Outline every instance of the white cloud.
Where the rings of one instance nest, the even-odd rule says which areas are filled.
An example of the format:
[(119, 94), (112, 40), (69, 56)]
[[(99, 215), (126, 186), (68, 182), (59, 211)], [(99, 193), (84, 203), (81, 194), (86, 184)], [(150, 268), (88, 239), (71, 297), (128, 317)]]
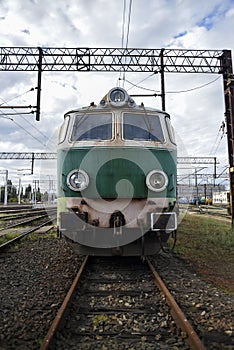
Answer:
[(234, 16), (234, 7), (232, 7), (227, 11), (226, 16), (227, 18), (232, 17)]

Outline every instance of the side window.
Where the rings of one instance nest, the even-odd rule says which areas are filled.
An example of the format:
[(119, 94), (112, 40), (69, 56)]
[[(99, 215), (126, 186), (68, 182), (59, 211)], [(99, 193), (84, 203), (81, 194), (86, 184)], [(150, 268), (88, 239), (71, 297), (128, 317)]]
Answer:
[(66, 116), (64, 119), (64, 121), (61, 127), (60, 128), (59, 132), (58, 143), (60, 143), (64, 142), (64, 141), (66, 137), (68, 125), (70, 117), (71, 116)]
[(170, 141), (174, 144), (176, 144), (174, 130), (171, 124), (170, 118), (167, 116), (166, 115), (165, 120), (166, 124), (168, 133), (169, 135)]

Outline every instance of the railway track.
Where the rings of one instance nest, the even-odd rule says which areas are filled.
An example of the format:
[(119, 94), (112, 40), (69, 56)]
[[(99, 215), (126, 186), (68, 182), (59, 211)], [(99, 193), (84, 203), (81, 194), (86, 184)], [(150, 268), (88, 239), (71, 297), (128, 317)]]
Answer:
[(22, 226), (29, 225), (36, 221), (49, 217), (48, 216), (45, 212), (44, 214), (38, 216), (34, 216), (31, 218), (27, 219), (23, 221), (19, 221), (15, 223), (12, 223), (0, 229), (0, 236), (4, 235), (6, 231), (7, 233), (10, 229), (15, 228)]
[[(6, 212), (2, 213), (0, 211), (0, 222), (9, 222), (24, 218), (34, 217), (40, 215), (47, 215), (54, 214), (56, 211), (56, 209), (46, 209), (48, 210), (42, 209), (33, 209), (31, 210), (26, 210), (18, 211), (13, 213), (9, 212), (8, 211), (6, 215)], [(2, 216), (3, 215), (5, 216)]]
[(41, 350), (54, 349), (137, 349), (167, 349), (171, 348), (204, 350), (205, 347), (180, 309), (148, 259), (144, 262), (139, 258), (116, 258), (86, 257), (64, 301), (41, 346)]
[[(230, 214), (228, 214), (227, 209), (221, 207), (217, 207), (199, 206), (189, 206), (188, 205), (187, 210), (192, 213), (196, 213), (205, 214), (210, 216), (226, 218), (226, 219), (230, 220), (231, 218)], [(181, 208), (183, 208), (182, 206)]]
[[(24, 231), (24, 232), (17, 234), (14, 238), (10, 239), (9, 239), (5, 242), (1, 244), (0, 245), (0, 251), (5, 249), (9, 247), (11, 245), (19, 241), (24, 237), (39, 230), (41, 228), (47, 225), (51, 224), (51, 220), (49, 220), (45, 222), (44, 223), (30, 229)], [(48, 226), (48, 232), (52, 227), (54, 226), (50, 226), (49, 228)]]
[(33, 209), (33, 206), (31, 205), (19, 204), (21, 205), (0, 205), (0, 213), (5, 212), (15, 212), (19, 211), (18, 212), (22, 211), (31, 210)]
[[(53, 212), (47, 213), (46, 214), (45, 210), (43, 214), (38, 216), (34, 216), (26, 220), (22, 221), (18, 221), (19, 218), (17, 217), (16, 223), (13, 223), (5, 227), (0, 229), (0, 251), (5, 249), (7, 248), (11, 245), (19, 241), (24, 237), (28, 235), (37, 231), (43, 227), (48, 226), (48, 230), (49, 230), (54, 226), (51, 226), (52, 223), (56, 216), (55, 216)], [(27, 226), (25, 227), (22, 229), (23, 226)], [(32, 226), (33, 222), (34, 224), (32, 228)], [(47, 217), (50, 216), (50, 218)]]

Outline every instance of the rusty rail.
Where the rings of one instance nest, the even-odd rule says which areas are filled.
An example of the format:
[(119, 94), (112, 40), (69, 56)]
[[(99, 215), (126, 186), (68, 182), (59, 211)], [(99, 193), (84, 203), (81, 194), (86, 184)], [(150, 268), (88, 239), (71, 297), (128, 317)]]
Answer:
[[(171, 313), (177, 325), (187, 336), (185, 340), (192, 350), (206, 350), (206, 348), (191, 325), (182, 311), (167, 288), (147, 257), (146, 260), (149, 267), (154, 276), (155, 283), (165, 296), (167, 302), (171, 309)], [(73, 297), (75, 289), (78, 283), (86, 265), (89, 257), (86, 256), (63, 302), (43, 342), (39, 350), (48, 350), (53, 341), (53, 338), (58, 328), (63, 317), (64, 313)]]
[(171, 294), (158, 274), (151, 263), (147, 257), (146, 260), (154, 276), (156, 284), (163, 293), (165, 296), (168, 304), (171, 308), (171, 313), (177, 325), (182, 331), (186, 333), (188, 337), (187, 337), (186, 341), (192, 350), (206, 350), (206, 348), (191, 325)]
[(19, 235), (12, 239), (7, 241), (7, 242), (1, 244), (0, 247), (0, 251), (4, 249), (14, 243), (20, 240), (27, 235), (28, 235), (47, 225), (50, 223), (51, 223), (52, 220), (51, 219), (38, 226), (33, 228), (32, 228), (23, 233), (19, 234)]
[(57, 314), (42, 344), (40, 348), (40, 350), (45, 350), (49, 349), (50, 344), (57, 329), (59, 325), (64, 313), (68, 306), (71, 300), (81, 275), (86, 265), (88, 260), (88, 256), (86, 256), (69, 290)]

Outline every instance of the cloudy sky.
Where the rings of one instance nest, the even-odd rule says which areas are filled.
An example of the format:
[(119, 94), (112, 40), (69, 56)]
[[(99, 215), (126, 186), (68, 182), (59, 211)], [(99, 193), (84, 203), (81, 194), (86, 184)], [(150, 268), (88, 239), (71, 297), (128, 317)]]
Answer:
[[(213, 0), (209, 1), (197, 0), (132, 0), (130, 17), (129, 12), (130, 0), (55, 0), (0, 0), (0, 24), (1, 46), (66, 47), (108, 47), (149, 48), (222, 49), (234, 49), (234, 0)], [(42, 74), (41, 122), (35, 121), (35, 115), (6, 115), (6, 110), (0, 108), (0, 152), (56, 152), (56, 135), (58, 127), (62, 122), (64, 113), (68, 110), (88, 104), (93, 101), (98, 102), (113, 87), (117, 84), (120, 73), (77, 73), (54, 72)], [(219, 129), (224, 118), (224, 105), (222, 76), (213, 74), (168, 74), (166, 76), (166, 109), (171, 115), (172, 122), (176, 130), (180, 151), (179, 155), (217, 157), (219, 162), (218, 173), (222, 172), (228, 164), (226, 133)], [(0, 72), (0, 105), (35, 105), (36, 99), (37, 74), (33, 72)], [(142, 88), (160, 91), (160, 76), (147, 73), (127, 73), (124, 80), (119, 83), (132, 94), (146, 93)], [(0, 170), (8, 169), (12, 179), (17, 183), (18, 175), (31, 171), (18, 169), (31, 169), (30, 161), (2, 161), (0, 165)], [(47, 180), (53, 176), (49, 163), (35, 161), (35, 176), (22, 176), (25, 183), (38, 178), (41, 171)], [(144, 100), (145, 105), (161, 108), (160, 97)], [(123, 27), (123, 13), (124, 3), (126, 8), (125, 17), (125, 24)], [(128, 39), (127, 37), (128, 18), (130, 18)], [(141, 102), (144, 98), (137, 98), (136, 102)], [(4, 176), (0, 174), (0, 185)], [(184, 141), (185, 152), (180, 140)]]

